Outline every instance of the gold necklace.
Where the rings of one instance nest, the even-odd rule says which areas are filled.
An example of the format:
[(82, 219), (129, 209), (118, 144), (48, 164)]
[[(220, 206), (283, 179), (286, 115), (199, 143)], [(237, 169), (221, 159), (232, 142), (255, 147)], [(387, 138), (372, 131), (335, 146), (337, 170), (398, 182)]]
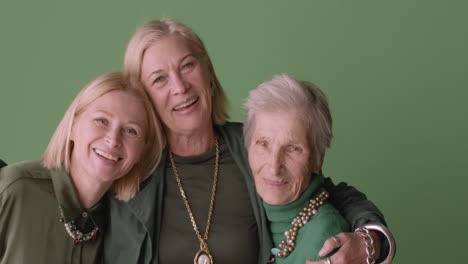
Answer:
[(201, 235), (196, 223), (190, 206), (185, 192), (182, 186), (182, 183), (178, 172), (176, 167), (172, 153), (169, 148), (169, 155), (172, 167), (179, 189), (181, 195), (188, 213), (194, 230), (200, 243), (200, 249), (195, 255), (194, 260), (194, 264), (214, 264), (213, 259), (208, 248), (208, 244), (207, 244), (209, 228), (210, 227), (215, 197), (219, 165), (219, 149), (218, 140), (215, 136), (216, 157), (215, 162), (214, 176), (210, 203), (207, 222), (205, 232), (203, 238)]

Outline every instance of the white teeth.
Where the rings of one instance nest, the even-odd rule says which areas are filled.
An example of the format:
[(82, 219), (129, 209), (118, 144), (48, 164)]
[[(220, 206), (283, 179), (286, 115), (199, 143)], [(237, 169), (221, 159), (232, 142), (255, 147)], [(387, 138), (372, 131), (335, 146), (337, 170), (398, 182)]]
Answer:
[(118, 161), (120, 159), (117, 157), (113, 156), (98, 149), (94, 149), (95, 152), (99, 155), (103, 157), (114, 161)]
[(184, 103), (180, 105), (175, 107), (174, 110), (179, 110), (192, 104), (196, 101), (197, 101), (198, 98), (195, 98), (191, 100)]

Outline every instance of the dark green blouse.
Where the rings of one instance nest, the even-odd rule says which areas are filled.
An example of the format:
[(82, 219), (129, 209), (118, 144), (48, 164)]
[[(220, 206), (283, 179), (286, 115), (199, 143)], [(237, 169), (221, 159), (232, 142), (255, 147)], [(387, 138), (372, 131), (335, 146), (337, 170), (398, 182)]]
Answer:
[[(259, 238), (256, 220), (252, 208), (244, 177), (235, 163), (224, 140), (220, 137), (220, 163), (216, 195), (208, 239), (209, 250), (213, 257), (215, 263), (257, 263)], [(165, 188), (161, 234), (159, 245), (159, 260), (161, 264), (176, 263), (193, 263), (194, 256), (201, 247), (193, 228), (174, 176), (169, 158), (166, 163)], [(174, 155), (176, 165), (196, 222), (202, 236), (205, 231), (211, 195), (215, 163), (215, 148), (198, 156), (183, 157)], [(233, 252), (242, 252), (242, 254), (233, 254)]]
[[(39, 161), (27, 161), (0, 168), (0, 264), (59, 263), (79, 264), (84, 263), (101, 263), (103, 237), (102, 232), (106, 209), (106, 205), (102, 201), (89, 211), (90, 215), (85, 221), (81, 216), (83, 212), (75, 189), (70, 177), (64, 170), (50, 170), (43, 167)], [(61, 217), (59, 205), (63, 208), (64, 221), (68, 222), (74, 219), (78, 225), (91, 225), (91, 219), (98, 225), (99, 231), (96, 240), (91, 240), (74, 245), (73, 240), (67, 233), (63, 223), (59, 221)]]

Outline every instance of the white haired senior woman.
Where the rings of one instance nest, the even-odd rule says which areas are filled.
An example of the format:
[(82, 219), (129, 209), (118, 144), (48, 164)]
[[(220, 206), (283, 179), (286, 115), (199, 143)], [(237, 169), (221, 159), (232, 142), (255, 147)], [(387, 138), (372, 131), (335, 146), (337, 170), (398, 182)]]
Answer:
[[(330, 146), (332, 135), (332, 119), (326, 98), (320, 89), (311, 83), (297, 80), (287, 75), (277, 75), (272, 80), (263, 83), (250, 93), (245, 105), (246, 109), (246, 121), (244, 127), (245, 145), (248, 151), (248, 158), (254, 176), (256, 189), (263, 202), (267, 217), (270, 222), (270, 229), (275, 247), (271, 250), (276, 263), (304, 263), (308, 260), (319, 260), (324, 259), (325, 263), (334, 263), (333, 258), (319, 257), (319, 251), (326, 240), (342, 232), (348, 232), (351, 227), (328, 200), (330, 196), (324, 187), (324, 177), (320, 174), (326, 148)], [(374, 258), (374, 253), (369, 252), (370, 263)], [(336, 244), (340, 244), (339, 238), (334, 237)]]
[[(242, 124), (228, 121), (227, 99), (207, 51), (199, 36), (188, 27), (173, 19), (162, 19), (147, 22), (138, 29), (129, 42), (125, 56), (125, 71), (134, 87), (145, 91), (150, 97), (157, 115), (161, 118), (167, 145), (162, 153), (160, 165), (141, 185), (140, 191), (127, 203), (111, 198), (111, 220), (105, 242), (105, 263), (117, 264), (138, 263), (150, 264), (157, 263), (252, 263), (264, 264), (269, 260), (272, 243), (261, 199), (257, 195), (248, 162), (242, 132)], [(369, 221), (384, 222), (382, 214), (361, 192), (345, 184), (335, 185), (327, 178), (327, 189), (330, 193), (332, 202), (353, 227), (361, 226)], [(351, 233), (352, 239), (342, 239), (343, 246), (336, 254), (344, 259), (343, 263), (362, 263), (365, 259), (365, 247), (360, 238)]]

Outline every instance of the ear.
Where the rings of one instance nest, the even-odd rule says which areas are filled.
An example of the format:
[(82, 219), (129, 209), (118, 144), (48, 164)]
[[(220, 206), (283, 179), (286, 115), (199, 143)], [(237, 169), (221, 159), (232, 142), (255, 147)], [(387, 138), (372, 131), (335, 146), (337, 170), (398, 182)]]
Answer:
[(69, 140), (73, 142), (75, 138), (75, 133), (74, 124), (72, 124), (72, 127), (71, 127)]
[(73, 118), (73, 122), (70, 130), (70, 135), (69, 140), (73, 142), (74, 141), (76, 136), (75, 129), (75, 123), (78, 117), (75, 116), (74, 120)]
[(318, 162), (313, 167), (313, 173), (317, 174), (321, 174), (322, 167), (324, 159), (324, 155), (322, 155), (322, 156)]

